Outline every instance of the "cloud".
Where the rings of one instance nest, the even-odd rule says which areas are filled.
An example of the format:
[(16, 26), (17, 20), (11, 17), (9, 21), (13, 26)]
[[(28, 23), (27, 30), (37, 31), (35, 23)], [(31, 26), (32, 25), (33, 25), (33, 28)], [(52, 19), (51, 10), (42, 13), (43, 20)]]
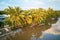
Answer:
[(28, 2), (30, 0), (23, 0), (24, 2)]
[(45, 4), (41, 1), (35, 0), (27, 0), (29, 1), (24, 2), (26, 1), (22, 1), (25, 3), (22, 3), (22, 8), (25, 9), (35, 8), (39, 8), (41, 6)]
[[(44, 8), (48, 8), (49, 7), (56, 8), (60, 9), (59, 8), (60, 6), (58, 5), (60, 2), (59, 3), (60, 0), (3, 0), (5, 1), (0, 1), (0, 9), (2, 9), (6, 7), (10, 6), (14, 7), (12, 6), (18, 6), (22, 8), (23, 9), (36, 8), (41, 8), (39, 7)], [(58, 7), (58, 6), (59, 6), (59, 7)]]
[(43, 5), (44, 3), (41, 1), (31, 1), (37, 4), (39, 4)]
[(60, 0), (48, 0), (48, 2), (53, 2), (60, 1)]

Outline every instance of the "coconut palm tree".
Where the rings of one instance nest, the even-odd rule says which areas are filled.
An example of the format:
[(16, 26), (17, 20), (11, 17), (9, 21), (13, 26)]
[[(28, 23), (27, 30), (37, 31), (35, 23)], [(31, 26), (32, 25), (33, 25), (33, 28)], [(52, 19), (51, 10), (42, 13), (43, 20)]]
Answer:
[(10, 23), (11, 26), (17, 28), (18, 28), (18, 25), (21, 25), (21, 21), (20, 16), (19, 16), (22, 11), (19, 7), (15, 7), (15, 8), (10, 7), (4, 10), (8, 13), (9, 16), (10, 14), (10, 17), (6, 19), (5, 20), (6, 24), (7, 22)]

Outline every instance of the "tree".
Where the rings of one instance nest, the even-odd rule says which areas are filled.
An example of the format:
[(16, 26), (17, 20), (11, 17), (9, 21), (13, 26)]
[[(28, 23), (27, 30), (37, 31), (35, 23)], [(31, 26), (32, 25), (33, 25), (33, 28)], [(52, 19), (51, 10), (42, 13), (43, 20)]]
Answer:
[(0, 15), (6, 14), (6, 12), (4, 11), (0, 11)]
[(21, 27), (17, 25), (21, 25), (21, 21), (20, 16), (19, 16), (22, 11), (19, 7), (15, 7), (15, 8), (10, 7), (4, 10), (8, 13), (9, 16), (10, 14), (10, 17), (6, 18), (5, 21), (8, 25), (8, 22), (11, 27), (12, 25), (12, 29), (14, 26), (16, 28)]

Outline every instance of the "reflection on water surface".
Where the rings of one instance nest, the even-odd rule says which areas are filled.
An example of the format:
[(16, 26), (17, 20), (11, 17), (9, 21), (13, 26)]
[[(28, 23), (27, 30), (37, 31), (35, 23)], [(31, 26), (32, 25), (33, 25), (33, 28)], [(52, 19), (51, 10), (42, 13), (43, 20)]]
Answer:
[(52, 24), (52, 27), (47, 30), (46, 30), (42, 33), (42, 37), (41, 35), (40, 38), (42, 40), (60, 40), (60, 17), (57, 22), (54, 24)]
[[(49, 25), (45, 25), (32, 27), (27, 27), (21, 28), (15, 31), (14, 31), (11, 33), (5, 36), (0, 38), (0, 40), (60, 40), (60, 24), (59, 26), (60, 22), (60, 20), (59, 18), (57, 22), (57, 20), (52, 21), (56, 23)], [(51, 21), (51, 23), (52, 23), (52, 22)]]

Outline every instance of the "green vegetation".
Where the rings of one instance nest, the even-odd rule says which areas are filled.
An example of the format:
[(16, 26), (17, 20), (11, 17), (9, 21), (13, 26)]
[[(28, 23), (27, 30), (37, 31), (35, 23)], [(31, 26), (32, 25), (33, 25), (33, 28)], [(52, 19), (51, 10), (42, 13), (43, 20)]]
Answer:
[[(4, 10), (2, 11), (6, 12), (7, 15), (10, 15), (10, 17), (6, 18), (4, 22), (6, 26), (7, 24), (12, 28), (17, 28), (21, 27), (30, 26), (34, 24), (35, 25), (44, 24), (42, 23), (46, 24), (50, 23), (53, 17), (54, 19), (59, 17), (60, 15), (60, 10), (54, 10), (50, 8), (47, 9), (49, 10), (46, 10), (42, 8), (34, 9), (26, 10), (22, 10), (22, 9), (18, 7), (13, 7), (15, 8), (11, 7), (9, 7)], [(0, 11), (0, 13), (1, 13), (1, 12)]]
[(0, 15), (6, 14), (6, 12), (4, 11), (0, 11)]

